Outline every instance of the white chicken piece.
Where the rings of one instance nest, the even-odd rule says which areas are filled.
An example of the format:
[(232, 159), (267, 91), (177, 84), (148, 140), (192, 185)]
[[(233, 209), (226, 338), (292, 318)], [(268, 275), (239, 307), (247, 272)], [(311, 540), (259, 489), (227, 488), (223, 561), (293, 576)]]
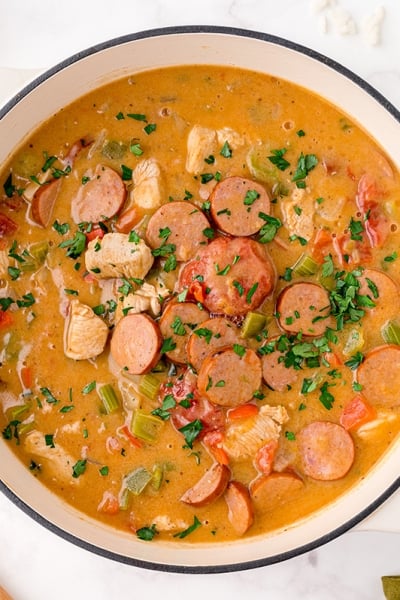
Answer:
[[(149, 312), (154, 317), (158, 316), (161, 311), (160, 295), (154, 286), (145, 282), (141, 287), (134, 292), (120, 298), (119, 297), (115, 315), (115, 321), (118, 322), (126, 313), (135, 314), (143, 312)], [(166, 295), (170, 294), (168, 290), (166, 290)]]
[(5, 250), (0, 250), (0, 278), (2, 278), (6, 277), (8, 271), (9, 261), (8, 252)]
[(152, 265), (154, 260), (151, 250), (142, 239), (131, 241), (129, 234), (117, 233), (107, 233), (101, 240), (96, 238), (89, 243), (85, 256), (85, 264), (88, 271), (95, 274), (98, 279), (107, 278), (135, 278), (142, 279), (146, 276)]
[(246, 143), (246, 139), (240, 134), (234, 130), (228, 127), (221, 128), (216, 131), (218, 143), (221, 147), (227, 142), (232, 149), (236, 149), (242, 146)]
[(153, 158), (149, 158), (138, 163), (133, 172), (133, 186), (132, 196), (134, 204), (142, 209), (151, 210), (155, 210), (161, 206), (163, 200), (162, 185), (162, 175), (160, 167), (157, 161)]
[(190, 130), (187, 141), (187, 146), (186, 169), (189, 173), (198, 174), (202, 172), (206, 164), (204, 160), (211, 155), (215, 154), (217, 146), (217, 137), (216, 132), (214, 129), (203, 127), (199, 125), (196, 125)]
[(43, 466), (50, 473), (54, 480), (60, 483), (65, 484), (79, 485), (81, 479), (73, 477), (73, 467), (76, 461), (61, 445), (55, 442), (53, 447), (46, 444), (45, 434), (37, 430), (33, 430), (24, 438), (24, 449), (31, 455), (39, 459)]
[(255, 455), (258, 449), (262, 447), (267, 442), (279, 439), (282, 424), (288, 421), (289, 418), (286, 409), (282, 406), (275, 406), (265, 405), (260, 408), (259, 412), (256, 416), (245, 419), (232, 422), (227, 428), (225, 438), (222, 447), (231, 458), (236, 459), (244, 459)]
[(83, 360), (93, 358), (102, 353), (106, 344), (108, 335), (108, 328), (101, 318), (94, 313), (92, 308), (82, 303), (79, 300), (75, 299), (70, 302), (68, 318), (65, 323), (64, 336), (64, 353), (69, 358), (77, 360)]
[(314, 219), (315, 207), (314, 203), (315, 199), (303, 189), (294, 189), (290, 199), (281, 200), (281, 207), (284, 224), (288, 230), (290, 236), (296, 235), (309, 241), (314, 236)]
[(157, 531), (166, 531), (185, 530), (189, 525), (189, 523), (181, 519), (174, 521), (167, 515), (157, 515), (152, 519), (152, 523), (156, 526)]

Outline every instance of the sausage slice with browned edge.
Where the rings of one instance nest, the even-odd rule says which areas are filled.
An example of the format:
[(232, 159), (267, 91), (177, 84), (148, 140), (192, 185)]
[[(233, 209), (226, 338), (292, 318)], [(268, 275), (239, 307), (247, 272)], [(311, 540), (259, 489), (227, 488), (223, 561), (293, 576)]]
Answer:
[(258, 183), (248, 179), (236, 176), (232, 176), (220, 181), (214, 188), (210, 197), (212, 217), (220, 230), (234, 236), (249, 236), (258, 232), (265, 223), (265, 220), (260, 217), (260, 213), (269, 214), (270, 208), (270, 199), (268, 193), (262, 185)]
[(373, 349), (366, 354), (363, 361), (357, 370), (357, 381), (361, 385), (363, 394), (369, 402), (376, 406), (400, 406), (400, 346), (393, 344), (384, 344)]
[(170, 349), (165, 352), (166, 356), (172, 361), (179, 364), (185, 364), (189, 362), (187, 350), (187, 342), (192, 331), (198, 327), (201, 323), (209, 318), (209, 313), (203, 308), (192, 302), (170, 302), (166, 307), (161, 316), (159, 324), (161, 332), (165, 340), (169, 341), (168, 345)]
[(189, 363), (198, 371), (206, 357), (215, 353), (225, 347), (232, 346), (236, 343), (241, 344), (244, 342), (240, 337), (240, 331), (236, 325), (223, 317), (216, 317), (203, 321), (200, 326), (193, 330), (189, 338), (187, 345), (187, 350)]
[(250, 494), (256, 508), (261, 511), (268, 511), (295, 498), (295, 493), (301, 489), (304, 485), (302, 480), (296, 473), (289, 471), (282, 471), (260, 476), (253, 480), (250, 486)]
[(328, 292), (321, 286), (317, 284), (309, 282), (298, 282), (284, 288), (280, 294), (277, 301), (277, 311), (279, 324), (284, 331), (291, 333), (302, 333), (307, 336), (314, 337), (323, 335), (327, 328), (332, 326), (332, 318), (330, 315), (330, 302)]
[(370, 308), (374, 317), (381, 312), (383, 317), (387, 314), (387, 307), (397, 307), (400, 300), (399, 288), (393, 279), (387, 274), (377, 269), (365, 268), (359, 279), (360, 287), (357, 294), (368, 296), (375, 306), (371, 307), (366, 306), (365, 308)]
[(188, 288), (189, 292), (194, 283), (201, 286), (204, 292), (203, 303), (211, 313), (233, 315), (242, 315), (259, 307), (264, 300), (273, 290), (276, 278), (273, 264), (264, 245), (245, 237), (218, 237), (198, 253), (196, 257), (185, 265), (180, 274), (179, 285), (180, 289)]
[(235, 407), (244, 404), (252, 399), (256, 391), (260, 388), (262, 375), (260, 359), (253, 350), (241, 346), (237, 348), (227, 348), (205, 359), (198, 373), (198, 389), (211, 403), (227, 407)]
[[(260, 349), (262, 368), (262, 373), (264, 381), (272, 390), (282, 392), (288, 390), (293, 383), (298, 379), (299, 371), (290, 366), (285, 366), (284, 359), (284, 352), (279, 350), (279, 337), (268, 340)], [(265, 348), (271, 348), (271, 351), (266, 352)]]
[(126, 199), (127, 191), (124, 183), (120, 175), (113, 169), (107, 166), (99, 164), (88, 181), (80, 186), (78, 192), (71, 202), (71, 216), (75, 223), (88, 222), (99, 222), (113, 217), (120, 211)]
[(228, 507), (228, 518), (233, 527), (238, 535), (242, 535), (250, 528), (253, 523), (254, 517), (252, 501), (247, 487), (242, 483), (238, 481), (230, 481), (224, 494), (224, 498)]
[(121, 318), (118, 322), (112, 335), (110, 348), (112, 357), (119, 366), (131, 374), (138, 375), (147, 372), (153, 368), (159, 360), (162, 341), (162, 336), (158, 324), (150, 317), (142, 312), (137, 314), (130, 314)]
[(200, 507), (210, 504), (219, 498), (224, 492), (228, 484), (230, 477), (230, 469), (225, 465), (215, 462), (205, 473), (199, 481), (194, 486), (189, 489), (181, 496), (180, 500), (185, 503), (193, 506)]
[(173, 201), (163, 205), (153, 214), (148, 223), (146, 233), (146, 239), (151, 248), (155, 249), (167, 244), (172, 244), (176, 247), (174, 252), (177, 260), (184, 262), (194, 257), (199, 248), (208, 243), (209, 237), (213, 235), (209, 222), (205, 215), (201, 210), (191, 203), (183, 201)]
[(317, 480), (330, 481), (339, 479), (345, 476), (353, 464), (355, 452), (354, 443), (352, 437), (341, 425), (327, 421), (314, 421), (302, 428), (296, 436), (300, 459), (301, 468), (306, 475)]
[(45, 183), (40, 186), (35, 193), (32, 199), (31, 206), (31, 216), (34, 221), (43, 227), (47, 227), (50, 223), (52, 217), (53, 211), (61, 185), (61, 179), (52, 179), (49, 183)]

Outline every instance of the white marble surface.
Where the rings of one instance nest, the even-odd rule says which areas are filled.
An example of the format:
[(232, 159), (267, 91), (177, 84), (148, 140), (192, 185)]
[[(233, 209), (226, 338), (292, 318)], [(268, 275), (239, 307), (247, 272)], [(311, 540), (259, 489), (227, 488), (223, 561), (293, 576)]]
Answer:
[[(173, 25), (210, 24), (239, 27), (271, 33), (301, 43), (334, 59), (354, 71), (378, 89), (400, 109), (400, 3), (396, 0), (336, 0), (336, 10), (348, 10), (354, 18), (358, 32), (344, 35), (337, 30), (332, 7), (316, 15), (309, 0), (173, 0), (98, 0), (94, 3), (75, 0), (60, 4), (50, 0), (0, 0), (0, 100), (4, 100), (38, 72), (66, 58), (71, 54), (104, 40), (142, 30)], [(206, 597), (238, 600), (249, 594), (253, 599), (278, 600), (378, 600), (383, 597), (380, 575), (400, 573), (400, 533), (353, 531), (313, 551), (282, 563), (252, 570), (216, 575), (187, 575), (149, 571), (111, 561), (75, 546), (43, 528), (0, 494), (0, 583), (18, 600), (95, 600), (122, 598), (173, 599), (177, 595), (196, 600)], [(383, 5), (386, 10), (380, 45), (372, 46), (365, 37), (364, 18)], [(394, 507), (385, 513), (386, 527), (400, 530), (399, 492)], [(327, 32), (321, 31), (325, 23)]]

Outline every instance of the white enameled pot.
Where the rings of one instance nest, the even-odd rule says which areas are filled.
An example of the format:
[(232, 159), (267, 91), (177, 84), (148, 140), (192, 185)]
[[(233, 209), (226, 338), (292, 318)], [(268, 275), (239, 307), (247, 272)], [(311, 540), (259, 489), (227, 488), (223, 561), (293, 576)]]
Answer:
[[(315, 52), (283, 39), (255, 32), (219, 27), (188, 26), (146, 31), (106, 42), (74, 56), (36, 78), (0, 109), (0, 162), (4, 161), (29, 133), (59, 109), (92, 89), (128, 74), (149, 69), (180, 64), (224, 64), (260, 71), (294, 82), (315, 92), (334, 104), (371, 134), (400, 168), (400, 113), (371, 86), (338, 64)], [(400, 440), (391, 447), (384, 457), (360, 483), (332, 504), (292, 526), (269, 535), (223, 544), (216, 543), (194, 546), (183, 543), (142, 542), (131, 534), (114, 530), (81, 514), (43, 487), (15, 457), (4, 440), (0, 440), (0, 489), (23, 510), (52, 531), (85, 548), (115, 560), (148, 568), (191, 573), (219, 572), (250, 568), (282, 561), (316, 547), (353, 528), (397, 529), (398, 525), (393, 520), (394, 510), (400, 503), (399, 493), (392, 496), (399, 486)]]

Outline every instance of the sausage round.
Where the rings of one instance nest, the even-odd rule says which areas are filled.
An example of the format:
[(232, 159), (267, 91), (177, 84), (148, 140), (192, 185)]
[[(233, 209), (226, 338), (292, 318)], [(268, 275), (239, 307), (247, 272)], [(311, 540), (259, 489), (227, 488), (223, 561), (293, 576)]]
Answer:
[(210, 197), (212, 217), (220, 230), (234, 236), (249, 236), (254, 234), (261, 229), (265, 222), (259, 215), (259, 213), (269, 214), (270, 209), (270, 199), (268, 194), (264, 187), (258, 183), (248, 179), (236, 176), (232, 176), (220, 181), (215, 187)]
[(275, 269), (263, 245), (251, 239), (243, 237), (230, 238), (226, 237), (218, 237), (213, 241), (182, 269), (179, 281), (180, 288), (190, 288), (193, 283), (200, 284), (204, 291), (204, 304), (210, 312), (231, 315), (242, 315), (259, 307), (263, 301), (272, 292), (275, 282)]
[(280, 338), (274, 338), (267, 341), (266, 344), (275, 343), (275, 348), (272, 352), (262, 355), (261, 361), (262, 365), (262, 373), (265, 383), (271, 388), (276, 391), (282, 392), (288, 390), (289, 386), (293, 384), (298, 379), (298, 371), (291, 367), (286, 367), (282, 359), (284, 357), (284, 353), (277, 348), (275, 342)]
[(189, 489), (181, 496), (180, 500), (187, 504), (198, 507), (204, 506), (218, 499), (224, 492), (228, 484), (230, 477), (230, 469), (225, 465), (216, 462), (207, 470), (203, 476), (193, 487)]
[(327, 327), (332, 326), (332, 319), (330, 316), (330, 302), (328, 292), (321, 286), (317, 284), (308, 282), (298, 282), (284, 288), (280, 294), (277, 301), (277, 311), (279, 324), (284, 331), (291, 333), (302, 333), (307, 336), (312, 337), (323, 335)]
[(110, 167), (99, 164), (96, 168), (92, 177), (87, 183), (81, 185), (76, 196), (71, 200), (71, 216), (75, 223), (88, 222), (98, 222), (102, 221), (106, 218), (111, 218), (119, 212), (125, 201), (127, 193), (124, 183), (120, 175)]
[(357, 381), (362, 387), (362, 392), (368, 401), (377, 406), (400, 406), (400, 346), (393, 344), (387, 344), (376, 347), (366, 354), (364, 360), (357, 370)]
[(185, 364), (189, 362), (187, 350), (187, 342), (192, 331), (200, 324), (209, 318), (209, 314), (206, 310), (191, 302), (174, 303), (174, 302), (167, 305), (160, 319), (160, 329), (164, 339), (171, 339), (173, 349), (166, 352), (166, 356), (172, 361), (179, 364)]
[(202, 322), (200, 327), (194, 330), (190, 336), (187, 345), (188, 361), (198, 372), (205, 358), (228, 346), (232, 346), (236, 343), (242, 344), (243, 340), (240, 337), (240, 332), (236, 325), (232, 323), (223, 317), (215, 317)]
[(305, 474), (313, 479), (327, 481), (336, 480), (345, 476), (353, 464), (355, 451), (352, 437), (342, 426), (332, 422), (324, 421), (314, 421), (304, 427), (296, 436), (302, 470)]
[(154, 249), (158, 248), (164, 244), (174, 244), (176, 248), (175, 253), (176, 259), (183, 262), (189, 260), (194, 257), (199, 248), (208, 243), (208, 238), (204, 232), (210, 229), (210, 224), (203, 212), (193, 204), (183, 201), (174, 201), (163, 205), (153, 214), (148, 223), (146, 233), (146, 239), (149, 245)]
[(292, 472), (275, 472), (268, 475), (262, 475), (253, 480), (250, 486), (250, 495), (256, 508), (261, 511), (266, 511), (273, 510), (276, 506), (284, 504), (294, 498), (294, 494), (304, 486), (303, 481), (298, 475)]
[(33, 220), (41, 226), (46, 227), (49, 225), (52, 217), (54, 207), (61, 185), (61, 179), (52, 179), (54, 180), (40, 186), (35, 193), (32, 199), (31, 206), (31, 215)]
[(261, 361), (253, 350), (243, 348), (239, 354), (232, 348), (227, 348), (205, 359), (198, 373), (198, 391), (211, 402), (220, 406), (233, 407), (241, 405), (252, 399), (255, 391), (259, 389), (261, 384)]
[(238, 535), (242, 535), (250, 528), (253, 523), (254, 517), (252, 502), (247, 487), (242, 483), (238, 481), (230, 481), (225, 491), (224, 498), (228, 507), (228, 518), (233, 527)]
[(138, 375), (146, 372), (152, 369), (159, 360), (162, 341), (162, 336), (159, 328), (156, 322), (147, 315), (143, 313), (137, 314), (130, 314), (120, 319), (117, 324), (112, 335), (110, 349), (112, 357), (121, 368), (126, 369), (128, 373)]
[(360, 283), (360, 287), (358, 291), (359, 295), (369, 296), (371, 300), (375, 303), (375, 307), (371, 309), (376, 316), (377, 312), (387, 313), (387, 307), (397, 307), (400, 299), (398, 286), (390, 276), (383, 272), (376, 269), (368, 269), (364, 269), (362, 276), (359, 279)]

